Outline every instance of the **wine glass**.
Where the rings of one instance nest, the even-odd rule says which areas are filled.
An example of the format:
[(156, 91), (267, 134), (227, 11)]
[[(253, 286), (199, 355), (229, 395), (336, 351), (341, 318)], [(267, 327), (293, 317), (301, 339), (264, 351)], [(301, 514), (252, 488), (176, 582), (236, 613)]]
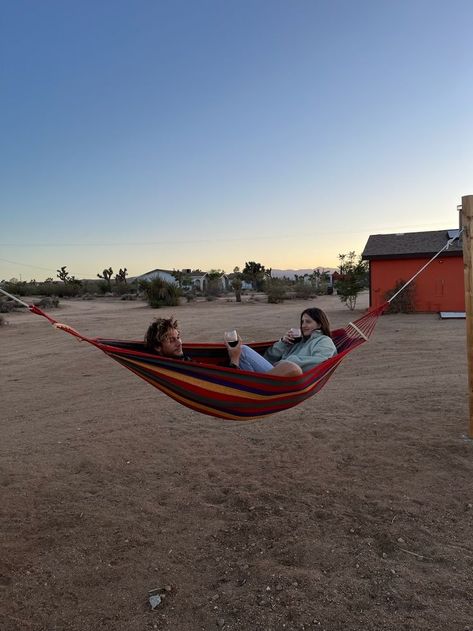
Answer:
[(302, 334), (301, 329), (297, 327), (294, 327), (290, 329), (290, 332), (293, 338), (293, 342), (296, 343), (300, 342), (302, 339)]
[(227, 343), (232, 347), (235, 347), (238, 343), (238, 335), (236, 330), (230, 330), (224, 332), (224, 338)]

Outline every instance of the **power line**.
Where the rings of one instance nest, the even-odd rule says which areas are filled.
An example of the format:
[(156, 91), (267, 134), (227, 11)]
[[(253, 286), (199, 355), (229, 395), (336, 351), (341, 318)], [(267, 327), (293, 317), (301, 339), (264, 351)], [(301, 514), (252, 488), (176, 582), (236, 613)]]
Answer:
[[(118, 242), (68, 242), (59, 243), (56, 241), (52, 243), (31, 242), (27, 243), (0, 243), (0, 247), (47, 247), (51, 248), (62, 247), (108, 247), (157, 246), (161, 245), (192, 244), (215, 242), (215, 236), (214, 238), (194, 239), (185, 239), (130, 242), (132, 241)], [(441, 222), (429, 223), (394, 226), (386, 226), (382, 228), (374, 229), (372, 228), (353, 231), (320, 231), (316, 233), (304, 233), (304, 237), (311, 238), (330, 235), (336, 236), (339, 235), (362, 234), (375, 234), (379, 231), (392, 230), (430, 226), (438, 226)], [(300, 239), (301, 233), (286, 235), (265, 235), (234, 237), (218, 237), (218, 242), (231, 242), (271, 240), (281, 240)]]

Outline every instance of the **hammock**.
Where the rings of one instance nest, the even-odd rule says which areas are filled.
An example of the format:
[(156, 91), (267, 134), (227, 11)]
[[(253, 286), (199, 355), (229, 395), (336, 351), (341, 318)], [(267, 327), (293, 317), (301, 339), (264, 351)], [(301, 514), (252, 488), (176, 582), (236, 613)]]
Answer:
[[(227, 368), (228, 355), (224, 344), (183, 344), (183, 351), (191, 358), (191, 362), (167, 358), (147, 352), (144, 342), (97, 338), (88, 338), (66, 325), (59, 323), (35, 306), (27, 304), (0, 288), (0, 292), (28, 308), (31, 312), (44, 317), (54, 326), (94, 346), (176, 401), (196, 411), (222, 419), (245, 420), (258, 418), (291, 408), (318, 392), (325, 384), (346, 355), (368, 340), (380, 315), (387, 309), (389, 305), (412, 281), (462, 234), (460, 230), (386, 302), (377, 308), (371, 309), (364, 315), (344, 328), (335, 330), (332, 335), (338, 354), (299, 376), (291, 378)], [(262, 354), (274, 342), (249, 343), (248, 345)]]
[[(248, 420), (262, 417), (291, 408), (318, 392), (325, 384), (346, 355), (367, 341), (373, 330), (380, 315), (390, 305), (386, 303), (371, 310), (354, 322), (341, 329), (335, 330), (332, 335), (338, 354), (299, 376), (289, 378), (228, 368), (228, 356), (225, 345), (221, 343), (191, 343), (183, 345), (184, 353), (190, 357), (191, 362), (168, 358), (147, 352), (144, 342), (85, 337), (69, 326), (59, 323), (35, 306), (26, 305), (32, 313), (43, 316), (54, 326), (96, 347), (113, 359), (176, 401), (196, 411), (219, 418), (233, 420)], [(263, 353), (274, 342), (259, 342), (248, 344), (258, 352)]]

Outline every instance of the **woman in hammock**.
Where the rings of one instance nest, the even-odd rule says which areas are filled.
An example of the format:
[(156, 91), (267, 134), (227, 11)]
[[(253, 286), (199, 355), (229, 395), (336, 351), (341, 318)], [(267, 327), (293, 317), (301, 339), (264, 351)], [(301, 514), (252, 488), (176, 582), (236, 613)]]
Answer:
[(336, 348), (331, 336), (330, 325), (326, 315), (320, 308), (308, 308), (303, 311), (300, 318), (300, 327), (303, 338), (297, 341), (291, 329), (281, 339), (273, 344), (262, 356), (250, 347), (242, 344), (240, 337), (236, 346), (232, 347), (225, 341), (230, 359), (231, 366), (244, 370), (255, 372), (268, 373), (283, 376), (298, 376), (337, 354)]

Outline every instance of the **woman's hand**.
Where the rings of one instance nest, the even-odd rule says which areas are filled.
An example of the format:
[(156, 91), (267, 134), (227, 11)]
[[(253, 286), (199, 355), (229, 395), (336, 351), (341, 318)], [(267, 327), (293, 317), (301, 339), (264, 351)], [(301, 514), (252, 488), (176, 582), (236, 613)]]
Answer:
[(238, 336), (238, 341), (236, 345), (232, 347), (225, 339), (224, 341), (226, 346), (230, 361), (230, 363), (236, 366), (239, 366), (240, 355), (241, 355), (242, 340), (240, 336)]
[(288, 345), (293, 345), (295, 342), (295, 338), (291, 330), (290, 330), (286, 332), (286, 333), (281, 339), (281, 341)]

